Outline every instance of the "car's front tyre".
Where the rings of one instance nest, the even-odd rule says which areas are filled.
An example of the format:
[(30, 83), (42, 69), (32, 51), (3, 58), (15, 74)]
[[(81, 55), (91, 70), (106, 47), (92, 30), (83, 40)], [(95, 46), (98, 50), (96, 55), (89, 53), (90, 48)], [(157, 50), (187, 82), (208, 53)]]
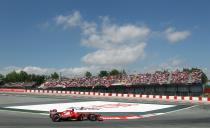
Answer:
[(52, 121), (55, 122), (60, 122), (61, 119), (59, 115), (57, 114), (56, 114), (52, 116)]

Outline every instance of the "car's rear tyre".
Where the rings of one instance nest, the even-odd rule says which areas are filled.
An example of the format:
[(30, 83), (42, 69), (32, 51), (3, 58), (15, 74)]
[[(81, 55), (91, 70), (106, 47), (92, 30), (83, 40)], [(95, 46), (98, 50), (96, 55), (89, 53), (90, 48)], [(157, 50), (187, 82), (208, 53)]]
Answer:
[(53, 115), (52, 120), (54, 122), (59, 122), (61, 120), (59, 115), (58, 114), (54, 114), (56, 115)]
[(76, 119), (79, 121), (83, 121), (84, 120), (84, 116), (82, 115), (81, 115)]
[(90, 121), (96, 121), (97, 119), (96, 115), (92, 114), (90, 114), (88, 118)]

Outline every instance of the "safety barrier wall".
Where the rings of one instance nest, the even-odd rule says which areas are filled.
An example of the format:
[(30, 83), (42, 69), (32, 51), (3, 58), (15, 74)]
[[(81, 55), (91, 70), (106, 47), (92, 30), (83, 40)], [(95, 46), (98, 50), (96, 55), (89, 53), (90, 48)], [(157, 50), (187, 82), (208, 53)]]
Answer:
[[(70, 91), (87, 92), (93, 92), (112, 93), (131, 93), (149, 95), (164, 95), (175, 96), (173, 95), (180, 96), (197, 96), (195, 97), (202, 96), (204, 93), (209, 92), (210, 92), (210, 89), (203, 89), (203, 85), (200, 83), (196, 83), (198, 84), (165, 84), (159, 85), (161, 84), (140, 85), (134, 85), (124, 86), (126, 85), (111, 86), (107, 87), (103, 86), (87, 87), (67, 87), (65, 88), (59, 87), (54, 88), (56, 87), (49, 88), (48, 86), (48, 90), (54, 90), (65, 91), (72, 90)], [(28, 87), (24, 89), (36, 89), (34, 88)]]
[(210, 103), (210, 98), (206, 97), (198, 96), (200, 97), (186, 96), (177, 96), (159, 95), (150, 95), (132, 93), (116, 93), (108, 92), (110, 93), (104, 92), (98, 92), (82, 91), (84, 92), (78, 91), (71, 91), (53, 90), (46, 90), (28, 89), (14, 89), (2, 88), (1, 87), (0, 92), (13, 92), (17, 93), (18, 92), (23, 93), (40, 94), (49, 94), (66, 95), (80, 95), (95, 96), (99, 96), (116, 97), (133, 98), (151, 99), (152, 100), (160, 100), (177, 101), (184, 101), (191, 102), (206, 103)]
[(122, 86), (123, 85), (116, 86), (112, 86), (108, 87), (102, 86), (88, 87), (68, 87), (64, 89), (65, 88), (48, 88), (54, 90), (54, 89), (59, 90), (63, 90), (68, 91), (66, 90), (78, 91), (82, 92), (85, 91), (96, 92), (115, 93), (134, 93), (139, 94), (139, 93), (147, 95), (169, 95), (174, 96), (172, 95), (183, 96), (201, 96), (203, 93), (203, 87), (201, 84), (187, 85), (181, 85), (177, 84), (171, 85), (158, 85), (152, 84), (154, 85), (140, 85)]
[(25, 90), (26, 93), (39, 94), (50, 94), (67, 95), (80, 95), (95, 96), (99, 96), (116, 97), (133, 98), (151, 99), (152, 100), (160, 100), (177, 101), (195, 102), (202, 103), (210, 103), (210, 98), (204, 97), (198, 96), (200, 97), (186, 96), (174, 96), (156, 95), (148, 95), (132, 93), (115, 93), (97, 92), (89, 92), (71, 91), (67, 91), (49, 90)]
[(27, 90), (23, 89), (16, 89), (4, 88), (0, 88), (0, 92), (25, 92)]
[[(196, 97), (201, 96), (206, 92), (208, 91), (207, 89), (203, 89), (203, 88), (202, 84), (188, 84), (190, 85), (182, 84), (169, 84), (171, 85), (166, 84), (160, 85), (153, 84), (149, 85), (139, 85), (121, 86), (123, 85), (106, 87), (104, 86), (86, 87), (70, 87), (64, 88), (60, 87), (54, 88), (48, 88), (48, 90), (68, 91), (71, 90), (71, 91), (86, 92), (92, 92), (111, 93), (131, 93), (147, 95), (164, 95), (175, 96), (173, 95), (180, 96), (192, 96)], [(28, 89), (35, 89), (33, 88), (25, 88)], [(17, 89), (15, 90), (20, 91), (22, 90), (17, 90)]]

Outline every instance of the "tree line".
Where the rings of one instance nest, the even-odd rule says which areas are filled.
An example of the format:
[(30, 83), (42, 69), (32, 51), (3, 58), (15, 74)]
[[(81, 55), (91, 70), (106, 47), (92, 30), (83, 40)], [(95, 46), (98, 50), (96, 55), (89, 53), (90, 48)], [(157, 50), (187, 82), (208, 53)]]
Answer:
[(5, 75), (0, 74), (0, 84), (10, 83), (13, 82), (11, 83), (20, 82), (35, 82), (36, 85), (38, 85), (44, 82), (46, 77), (45, 75), (27, 74), (29, 73), (22, 71), (19, 72), (13, 71), (9, 73), (4, 76)]
[(51, 76), (44, 75), (28, 74), (27, 72), (21, 71), (19, 72), (13, 71), (9, 73), (4, 76), (5, 75), (0, 74), (0, 85), (3, 84), (8, 83), (23, 82), (35, 82), (35, 85), (39, 85), (43, 83), (45, 80), (50, 78), (54, 79), (58, 79), (59, 77), (59, 75), (55, 72), (50, 75)]

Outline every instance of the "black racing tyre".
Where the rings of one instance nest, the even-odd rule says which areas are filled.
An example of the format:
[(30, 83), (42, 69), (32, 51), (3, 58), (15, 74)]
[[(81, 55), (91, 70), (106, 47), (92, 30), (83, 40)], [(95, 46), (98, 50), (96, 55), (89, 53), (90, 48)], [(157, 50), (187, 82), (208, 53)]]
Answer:
[(52, 120), (54, 122), (59, 122), (61, 120), (59, 115), (58, 114), (54, 114), (56, 115), (53, 115)]
[(76, 119), (79, 121), (83, 121), (84, 120), (84, 116), (82, 115), (81, 115)]
[(97, 119), (96, 115), (92, 114), (90, 114), (88, 118), (90, 121), (96, 121)]

